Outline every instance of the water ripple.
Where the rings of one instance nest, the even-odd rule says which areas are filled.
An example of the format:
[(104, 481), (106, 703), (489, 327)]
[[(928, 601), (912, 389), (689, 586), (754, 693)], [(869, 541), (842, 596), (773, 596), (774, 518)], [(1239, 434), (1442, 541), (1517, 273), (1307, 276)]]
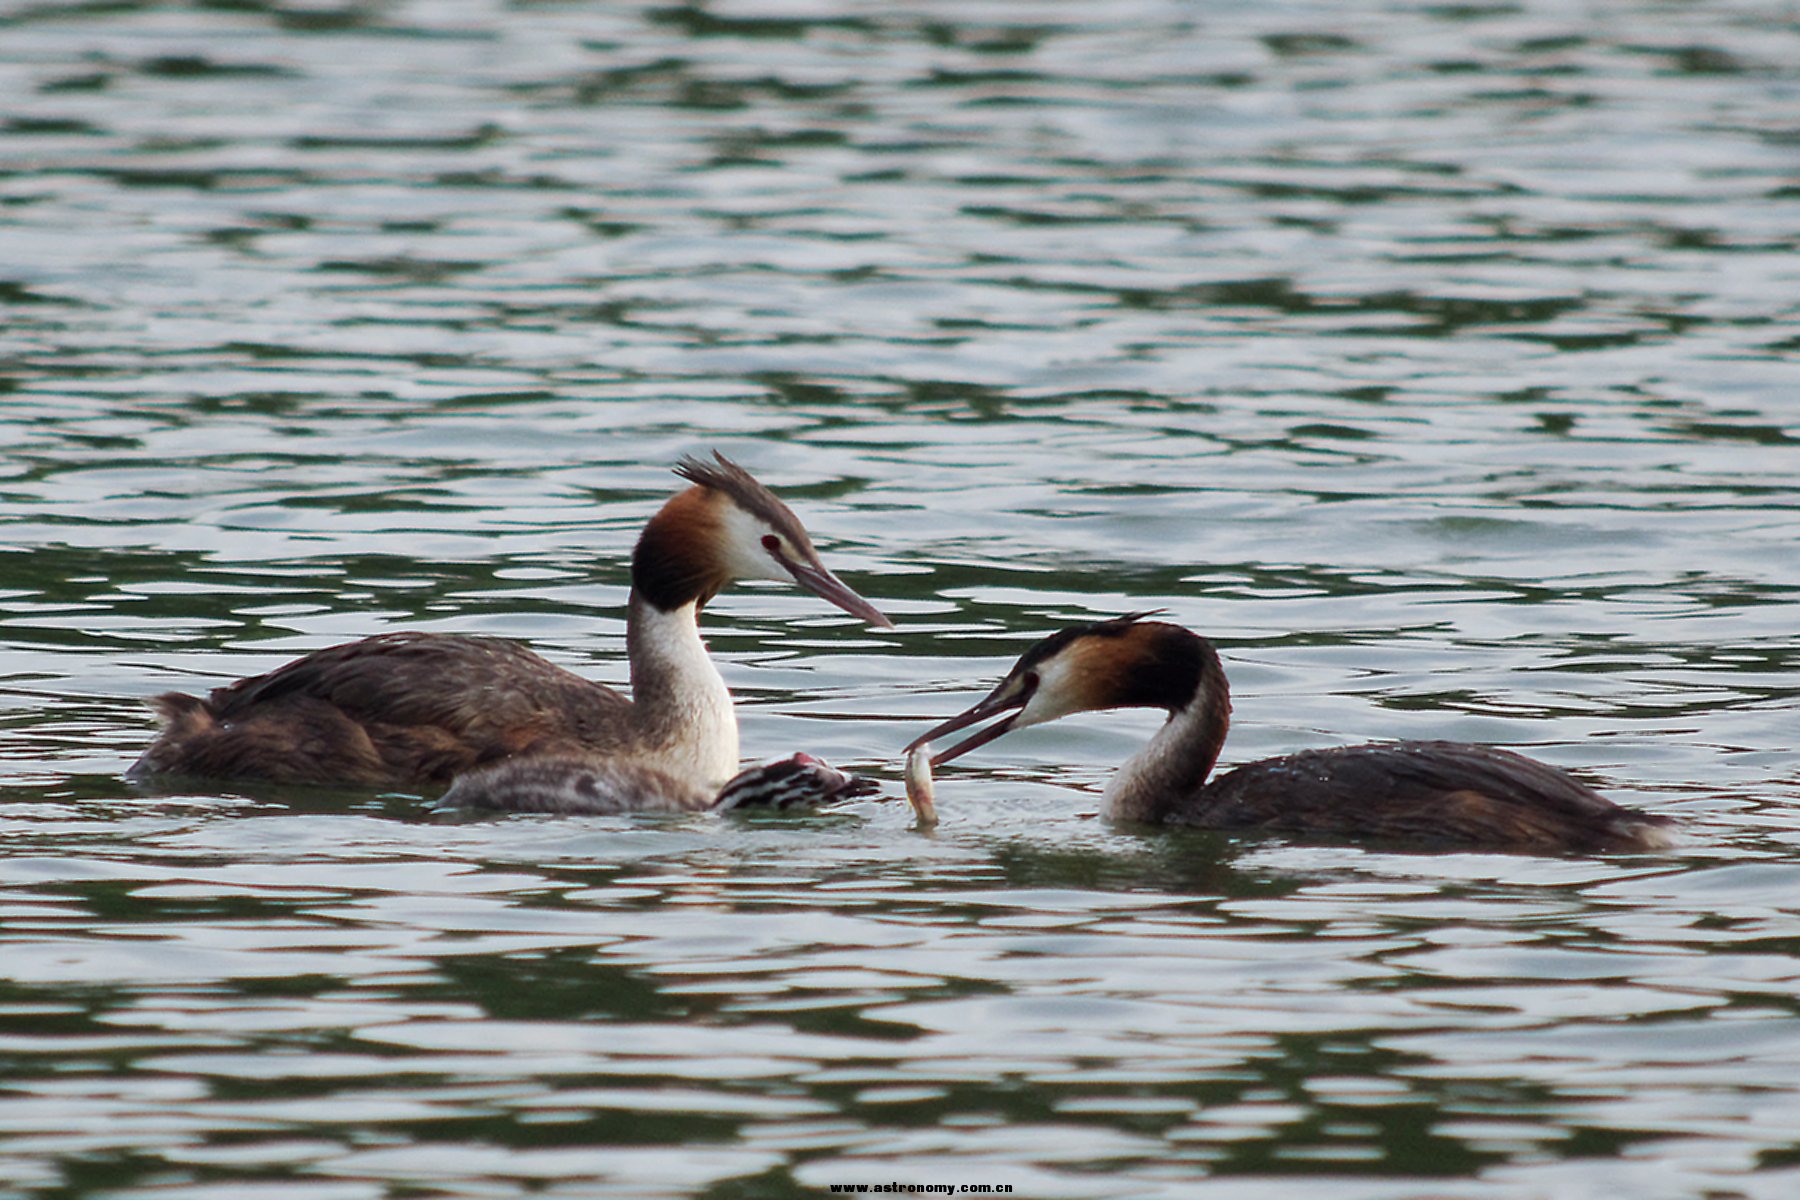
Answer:
[[(1028, 1196), (1320, 1195), (1328, 1200), (1791, 1194), (1795, 1096), (1795, 514), (1793, 97), (1800, 25), (1778, 4), (1460, 7), (1191, 4), (704, 4), (163, 7), (127, 2), (0, 13), (0, 444), (0, 1172), (22, 1196), (785, 1195), (859, 1182), (1004, 1184)], [(709, 609), (709, 634), (755, 756), (802, 747), (887, 780), (886, 796), (803, 819), (448, 819), (411, 794), (138, 792), (118, 778), (151, 734), (144, 696), (209, 687), (329, 643), (401, 627), (520, 636), (572, 670), (620, 684), (628, 551), (679, 455), (715, 446), (740, 457), (795, 502), (832, 564), (901, 623), (867, 632), (789, 592), (740, 588)], [(1123, 713), (1019, 737), (942, 772), (938, 832), (912, 832), (893, 756), (910, 735), (972, 701), (1031, 640), (1061, 623), (1155, 606), (1216, 638), (1236, 692), (1229, 761), (1372, 737), (1455, 737), (1520, 745), (1686, 825), (1676, 853), (1613, 861), (1400, 852), (1194, 832), (1150, 837), (1096, 821), (1099, 787), (1154, 721)]]

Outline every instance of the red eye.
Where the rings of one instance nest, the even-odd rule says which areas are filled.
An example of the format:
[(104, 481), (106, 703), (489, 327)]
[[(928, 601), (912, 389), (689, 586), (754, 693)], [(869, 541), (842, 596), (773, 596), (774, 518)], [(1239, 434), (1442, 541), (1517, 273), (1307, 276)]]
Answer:
[(772, 534), (770, 535), (764, 535), (761, 539), (762, 546), (771, 553), (779, 553), (781, 548), (781, 542), (779, 538)]

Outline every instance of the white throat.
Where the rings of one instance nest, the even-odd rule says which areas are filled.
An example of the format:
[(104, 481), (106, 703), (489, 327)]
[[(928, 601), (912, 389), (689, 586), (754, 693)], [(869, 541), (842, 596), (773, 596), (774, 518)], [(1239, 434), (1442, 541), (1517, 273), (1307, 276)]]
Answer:
[(666, 772), (706, 788), (717, 788), (737, 772), (739, 764), (738, 735), (732, 698), (700, 635), (694, 602), (665, 613), (634, 593), (629, 606), (627, 638), (632, 680), (633, 721), (645, 760)]
[(1103, 812), (1110, 819), (1135, 822), (1157, 822), (1174, 806), (1200, 790), (1212, 766), (1218, 747), (1205, 748), (1211, 737), (1213, 716), (1205, 705), (1197, 702), (1173, 713), (1142, 748), (1124, 762), (1107, 785), (1103, 800)]

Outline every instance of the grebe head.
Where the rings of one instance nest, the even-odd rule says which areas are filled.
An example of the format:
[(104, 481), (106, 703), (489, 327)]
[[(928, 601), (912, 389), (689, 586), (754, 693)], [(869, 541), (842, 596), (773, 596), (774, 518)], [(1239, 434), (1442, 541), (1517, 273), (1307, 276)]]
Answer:
[(848, 774), (809, 754), (798, 752), (786, 758), (748, 769), (732, 779), (721, 791), (714, 807), (719, 809), (762, 808), (782, 809), (831, 803), (871, 793), (879, 789), (874, 781)]
[(671, 498), (646, 527), (637, 545), (633, 561), (633, 585), (655, 606), (668, 612), (691, 602), (703, 605), (731, 581), (747, 579), (790, 581), (877, 627), (892, 627), (892, 622), (825, 568), (800, 521), (782, 501), (741, 467), (716, 452), (712, 463), (690, 457), (681, 460), (674, 471), (695, 485)]
[(1216, 668), (1217, 660), (1206, 641), (1178, 625), (1142, 620), (1154, 613), (1141, 612), (1059, 631), (1030, 647), (986, 698), (914, 740), (907, 750), (1001, 714), (1001, 720), (933, 756), (934, 766), (954, 759), (1011, 731), (1052, 721), (1075, 712), (1127, 707), (1155, 707), (1175, 712), (1193, 702), (1209, 662)]

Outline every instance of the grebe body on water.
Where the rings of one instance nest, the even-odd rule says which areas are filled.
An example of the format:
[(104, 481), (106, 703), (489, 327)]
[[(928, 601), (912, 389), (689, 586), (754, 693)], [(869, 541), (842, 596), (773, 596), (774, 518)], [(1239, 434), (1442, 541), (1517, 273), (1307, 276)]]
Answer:
[(1672, 842), (1670, 819), (1618, 806), (1561, 770), (1499, 748), (1444, 741), (1402, 741), (1307, 751), (1243, 765), (1216, 779), (1209, 778), (1226, 738), (1231, 705), (1220, 657), (1207, 640), (1177, 625), (1143, 620), (1142, 613), (1060, 631), (1031, 647), (986, 698), (915, 740), (915, 747), (994, 717), (995, 723), (936, 755), (934, 763), (944, 763), (1006, 733), (1081, 711), (1128, 707), (1165, 708), (1170, 718), (1110, 782), (1104, 799), (1109, 817), (1124, 821), (1281, 832), (1351, 839), (1385, 839), (1466, 847), (1561, 852), (1631, 851), (1664, 848)]
[(850, 775), (807, 753), (796, 754), (740, 772), (721, 788), (706, 788), (637, 760), (566, 754), (534, 754), (501, 760), (458, 776), (439, 802), (443, 805), (485, 810), (568, 815), (607, 815), (634, 812), (683, 812), (812, 808), (867, 794), (878, 788), (874, 781)]
[(292, 783), (386, 786), (437, 785), (482, 764), (520, 754), (567, 754), (628, 759), (696, 787), (715, 789), (739, 768), (737, 726), (731, 698), (701, 639), (697, 621), (702, 607), (734, 579), (786, 579), (875, 626), (892, 623), (825, 568), (799, 520), (773, 493), (723, 455), (712, 462), (683, 459), (675, 472), (694, 485), (673, 496), (647, 524), (634, 549), (626, 635), (632, 698), (558, 667), (515, 643), (499, 638), (408, 632), (385, 634), (316, 651), (268, 673), (215, 689), (205, 698), (169, 692), (151, 701), (165, 721), (161, 735), (128, 772), (133, 776), (169, 775)]

